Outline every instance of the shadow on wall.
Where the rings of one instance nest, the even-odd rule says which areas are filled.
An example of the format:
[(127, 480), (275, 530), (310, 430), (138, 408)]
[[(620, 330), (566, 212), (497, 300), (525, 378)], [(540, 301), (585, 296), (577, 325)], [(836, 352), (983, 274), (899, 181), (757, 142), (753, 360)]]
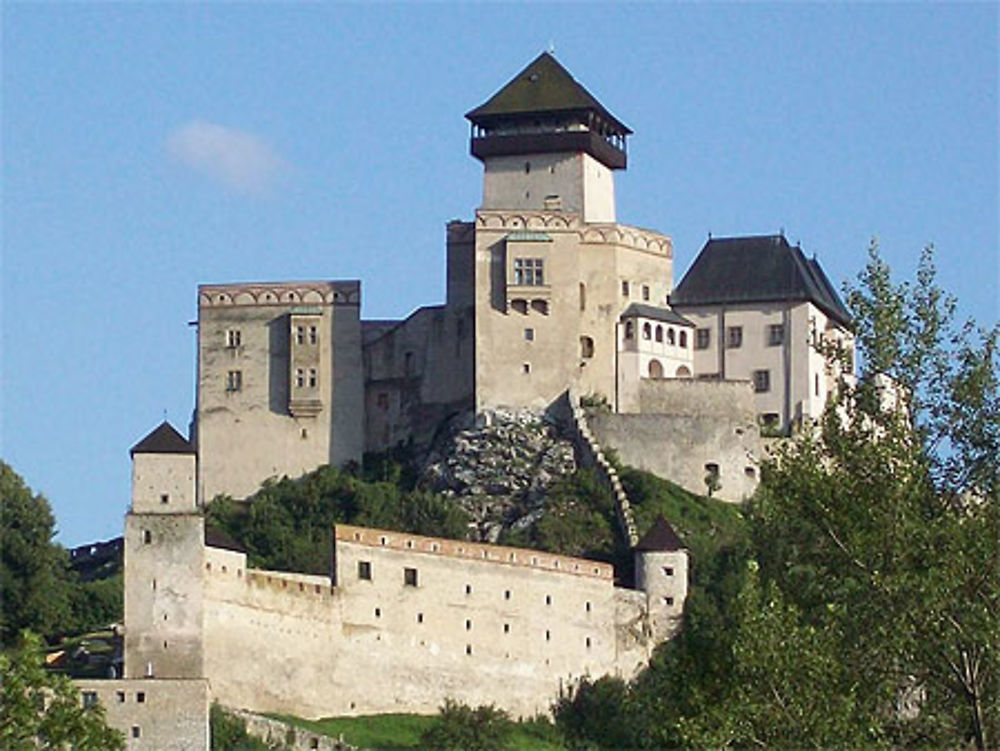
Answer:
[(269, 341), (268, 384), (268, 402), (270, 411), (276, 414), (288, 416), (289, 390), (289, 316), (285, 314), (272, 319), (267, 325)]

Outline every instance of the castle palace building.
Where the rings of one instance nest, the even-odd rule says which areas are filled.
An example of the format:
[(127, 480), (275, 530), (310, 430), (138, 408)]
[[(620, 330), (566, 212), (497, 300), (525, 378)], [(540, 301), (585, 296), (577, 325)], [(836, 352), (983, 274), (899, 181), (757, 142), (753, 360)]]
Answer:
[[(199, 500), (203, 503), (220, 494), (246, 498), (268, 477), (301, 474), (325, 463), (337, 464), (402, 444), (426, 445), (444, 420), (457, 414), (503, 408), (543, 410), (568, 391), (608, 404), (612, 415), (674, 415), (717, 402), (743, 405), (727, 414), (731, 424), (761, 423), (783, 432), (818, 416), (834, 381), (815, 345), (821, 335), (851, 345), (848, 315), (819, 266), (779, 237), (710, 240), (680, 286), (673, 290), (673, 248), (669, 236), (616, 221), (615, 174), (626, 168), (629, 128), (594, 97), (550, 53), (543, 53), (483, 104), (469, 111), (471, 154), (483, 163), (483, 199), (472, 220), (447, 224), (445, 304), (419, 308), (403, 321), (361, 320), (359, 281), (203, 285), (199, 290), (198, 393), (192, 440), (198, 450)], [(740, 500), (753, 490), (756, 447), (743, 441), (713, 439), (692, 451), (690, 466), (670, 478), (699, 493), (705, 466), (731, 466), (735, 480), (726, 485), (729, 499)], [(655, 471), (656, 460), (636, 462)]]

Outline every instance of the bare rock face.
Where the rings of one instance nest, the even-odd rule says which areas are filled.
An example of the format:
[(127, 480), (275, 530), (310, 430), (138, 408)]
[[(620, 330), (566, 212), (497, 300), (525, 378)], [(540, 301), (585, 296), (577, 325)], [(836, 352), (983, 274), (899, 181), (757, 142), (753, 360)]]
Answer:
[(560, 437), (554, 423), (545, 415), (529, 411), (496, 409), (457, 417), (433, 445), (422, 467), (420, 486), (452, 498), (470, 515), (474, 524), (473, 536), (481, 541), (495, 542), (504, 529), (528, 526), (541, 512), (541, 503), (546, 491), (554, 481), (575, 471), (576, 466), (572, 442)]

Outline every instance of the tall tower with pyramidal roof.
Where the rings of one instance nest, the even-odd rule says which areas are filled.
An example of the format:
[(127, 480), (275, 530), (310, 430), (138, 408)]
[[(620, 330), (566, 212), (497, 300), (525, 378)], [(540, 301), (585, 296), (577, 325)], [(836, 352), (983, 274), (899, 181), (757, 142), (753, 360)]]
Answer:
[(560, 209), (580, 214), (586, 222), (615, 222), (614, 170), (626, 168), (626, 138), (632, 131), (615, 117), (594, 97), (548, 52), (544, 52), (486, 102), (466, 114), (472, 125), (471, 153), (485, 164), (483, 209)]

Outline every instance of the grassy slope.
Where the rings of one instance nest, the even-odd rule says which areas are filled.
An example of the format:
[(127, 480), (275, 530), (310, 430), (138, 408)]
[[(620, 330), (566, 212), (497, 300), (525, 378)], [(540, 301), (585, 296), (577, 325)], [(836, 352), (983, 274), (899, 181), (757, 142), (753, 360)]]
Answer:
[[(318, 734), (336, 738), (342, 736), (347, 743), (362, 748), (383, 751), (391, 749), (421, 749), (420, 737), (435, 720), (434, 716), (403, 714), (386, 714), (355, 717), (329, 718), (313, 721), (287, 716), (275, 716), (275, 718)], [(531, 722), (515, 725), (508, 748), (526, 751), (564, 751), (565, 746), (554, 743), (542, 737)]]

